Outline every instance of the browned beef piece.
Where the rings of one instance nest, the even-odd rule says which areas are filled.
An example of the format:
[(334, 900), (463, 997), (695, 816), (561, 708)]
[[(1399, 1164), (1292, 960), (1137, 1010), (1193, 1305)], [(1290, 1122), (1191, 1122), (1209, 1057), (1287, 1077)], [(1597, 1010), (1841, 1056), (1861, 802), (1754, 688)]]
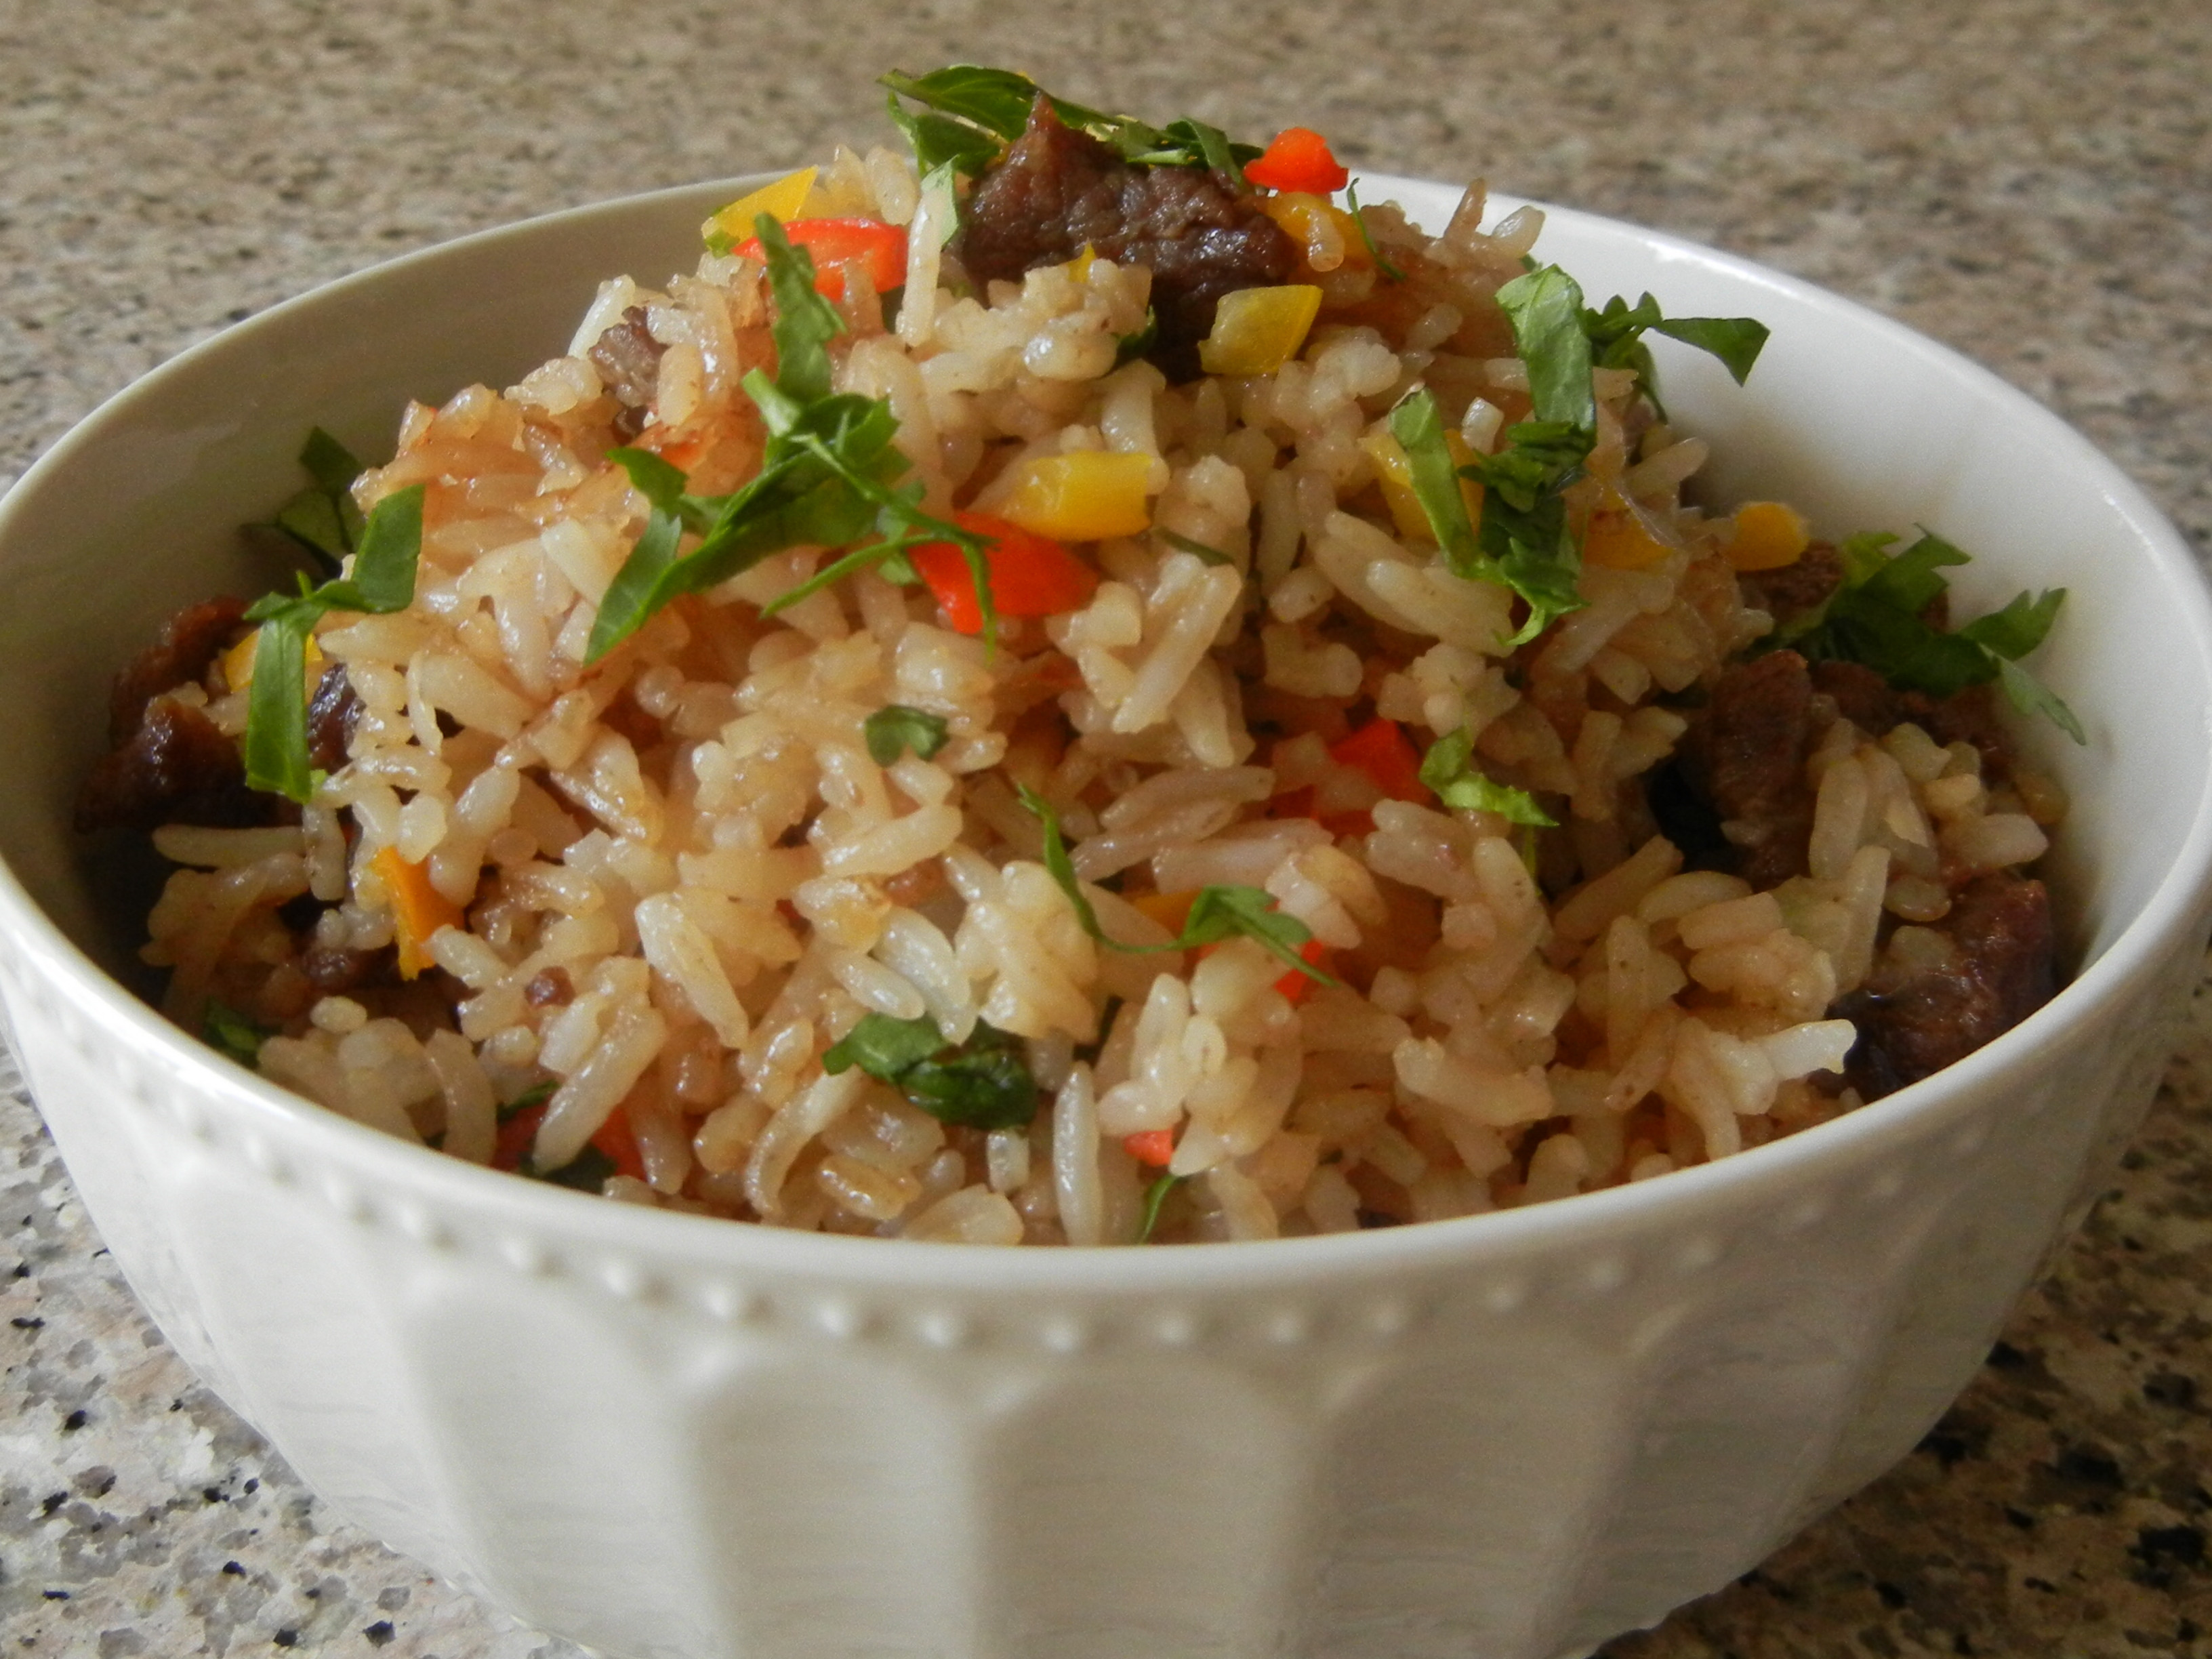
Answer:
[(238, 747), (202, 710), (164, 696), (146, 703), (136, 731), (93, 767), (77, 798), (74, 823), (81, 832), (117, 826), (148, 830), (169, 823), (237, 827), (270, 823), (274, 798), (247, 789)]
[(1843, 568), (1840, 556), (1833, 544), (1815, 541), (1794, 563), (1771, 570), (1743, 573), (1738, 579), (1745, 605), (1768, 612), (1780, 628), (1809, 612), (1826, 601), (1842, 583)]
[(121, 744), (138, 730), (142, 715), (155, 696), (204, 676), (216, 654), (228, 645), (246, 608), (244, 601), (224, 595), (188, 607), (168, 619), (155, 641), (136, 657), (117, 678), (111, 690), (109, 733), (110, 745)]
[(1839, 714), (1869, 734), (1885, 733), (1902, 720), (1900, 696), (1877, 672), (1860, 664), (1839, 660), (1824, 660), (1813, 665), (1810, 671), (1813, 689), (1835, 701)]
[(586, 351), (587, 357), (624, 410), (616, 422), (618, 435), (633, 438), (643, 426), (643, 416), (656, 392), (659, 361), (666, 348), (650, 334), (645, 308), (633, 306), (624, 311), (620, 320), (605, 330)]
[(1813, 684), (1804, 658), (1792, 651), (1778, 651), (1727, 668), (1716, 683), (1690, 754), (1693, 779), (1729, 830), (1729, 839), (1741, 850), (1737, 872), (1757, 889), (1766, 889), (1804, 871), (1814, 799), (1805, 778), (1804, 763), (1813, 734), (1809, 718)]
[(326, 772), (336, 772), (348, 763), (349, 741), (358, 721), (362, 706), (342, 664), (331, 663), (318, 682), (307, 710), (307, 738), (312, 766)]
[(329, 947), (312, 942), (301, 956), (300, 969), (322, 994), (335, 994), (354, 990), (369, 983), (389, 984), (396, 980), (396, 952), (390, 945), (374, 951)]
[(1149, 356), (1177, 381), (1197, 376), (1196, 343), (1210, 331), (1219, 298), (1237, 289), (1286, 283), (1298, 266), (1299, 249), (1247, 193), (1240, 193), (1220, 174), (1190, 167), (1131, 166), (1098, 140), (1066, 127), (1040, 96), (1023, 136), (978, 181), (953, 249), (975, 281), (1018, 281), (1026, 270), (1073, 260), (1087, 243), (1101, 258), (1150, 267), (1159, 337)]
[(2039, 879), (2002, 875), (1981, 878), (1964, 890), (1940, 928), (1953, 942), (1958, 963), (1954, 968), (1920, 973), (1892, 986), (1875, 983), (1838, 1001), (1832, 1012), (1857, 1025), (1860, 1037), (1849, 1059), (1846, 1079), (1866, 1099), (1876, 1098), (1948, 1066), (2013, 1026), (2051, 999), (2056, 988), (2053, 933), (2047, 890)]

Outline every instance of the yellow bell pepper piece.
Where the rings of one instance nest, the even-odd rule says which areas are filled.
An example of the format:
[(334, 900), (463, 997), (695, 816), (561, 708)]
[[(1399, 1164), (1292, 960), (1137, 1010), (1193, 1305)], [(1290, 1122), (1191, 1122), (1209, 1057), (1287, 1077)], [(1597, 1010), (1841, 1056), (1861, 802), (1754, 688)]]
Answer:
[[(233, 692), (244, 692), (250, 687), (260, 630), (257, 629), (225, 653), (221, 660), (226, 683)], [(320, 668), (325, 659), (311, 634), (305, 641), (306, 684), (311, 688), (320, 679)]]
[(1608, 487), (1596, 509), (1591, 514), (1584, 532), (1583, 556), (1585, 563), (1614, 569), (1638, 570), (1654, 565), (1674, 550), (1673, 544), (1660, 538), (1645, 514)]
[(1304, 249), (1307, 265), (1319, 273), (1346, 268), (1358, 270), (1369, 268), (1373, 262), (1359, 228), (1352, 215), (1316, 195), (1305, 192), (1282, 192), (1260, 200), (1261, 209)]
[(1139, 534), (1151, 526), (1151, 514), (1145, 488), (1153, 468), (1152, 456), (1127, 453), (1079, 452), (1033, 459), (1019, 465), (989, 511), (1025, 529), (1062, 541), (1088, 541)]
[(719, 236), (735, 245), (755, 234), (755, 220), (759, 214), (765, 212), (780, 224), (799, 217), (820, 169), (809, 166), (755, 191), (721, 209), (702, 225), (702, 235), (711, 243)]
[(1132, 906), (1175, 935), (1181, 936), (1197, 893), (1194, 890), (1140, 894), (1127, 900)]
[(1811, 544), (1811, 527), (1804, 517), (1785, 503), (1756, 501), (1741, 505), (1735, 514), (1735, 536), (1725, 551), (1730, 566), (1741, 572), (1760, 571), (1786, 567), (1796, 562)]
[(398, 968), (403, 978), (410, 980), (434, 963), (427, 948), (429, 939), (444, 926), (465, 926), (465, 911), (432, 886), (425, 866), (405, 860), (394, 847), (386, 847), (375, 854), (370, 864), (385, 885), (393, 914)]
[[(1411, 463), (1395, 437), (1379, 426), (1361, 440), (1361, 447), (1374, 462), (1381, 490), (1397, 530), (1402, 537), (1433, 544), (1437, 539), (1413, 486)], [(1471, 524), (1480, 526), (1483, 496), (1482, 485), (1464, 477), (1460, 484)], [(1455, 429), (1445, 434), (1446, 448), (1455, 466), (1464, 466), (1472, 463), (1473, 451)]]
[(1298, 353), (1318, 313), (1322, 296), (1320, 287), (1293, 284), (1239, 289), (1221, 298), (1210, 335), (1199, 346), (1200, 364), (1206, 374), (1244, 376), (1271, 374)]
[(1087, 241), (1075, 259), (1068, 263), (1068, 270), (1074, 283), (1079, 286), (1087, 283), (1091, 270), (1097, 258), (1094, 246)]

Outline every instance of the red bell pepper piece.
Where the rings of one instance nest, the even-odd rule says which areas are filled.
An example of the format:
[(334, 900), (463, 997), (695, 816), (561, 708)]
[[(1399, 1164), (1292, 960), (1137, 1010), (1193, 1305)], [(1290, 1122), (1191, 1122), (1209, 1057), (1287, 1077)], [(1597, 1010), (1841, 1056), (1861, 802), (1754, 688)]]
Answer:
[(1173, 1132), (1167, 1127), (1128, 1135), (1123, 1139), (1123, 1146), (1132, 1158), (1143, 1165), (1157, 1168), (1167, 1166), (1171, 1158), (1174, 1148)]
[(1329, 754), (1340, 764), (1364, 772), (1388, 799), (1424, 803), (1432, 798), (1432, 793), (1419, 780), (1420, 755), (1396, 722), (1379, 717), (1329, 747)]
[[(1294, 1005), (1303, 1000), (1316, 982), (1310, 975), (1292, 969), (1275, 981), (1274, 989)], [(1312, 967), (1321, 968), (1327, 955), (1327, 948), (1318, 939), (1310, 939), (1300, 946), (1297, 953), (1302, 960)]]
[[(903, 285), (907, 262), (907, 234), (905, 228), (866, 218), (793, 219), (781, 227), (792, 246), (807, 248), (816, 266), (816, 290), (832, 300), (842, 298), (844, 291), (840, 265), (859, 260), (876, 292), (882, 293)], [(757, 236), (733, 246), (732, 253), (764, 262), (764, 251)]]
[(1304, 192), (1326, 197), (1346, 186), (1350, 176), (1347, 169), (1338, 162), (1322, 136), (1309, 129), (1295, 126), (1281, 131), (1261, 155), (1244, 166), (1244, 174), (1251, 183), (1279, 191)]
[[(962, 510), (950, 515), (961, 528), (989, 538), (984, 554), (990, 592), (998, 614), (1013, 617), (1047, 617), (1078, 609), (1089, 601), (1098, 583), (1097, 573), (1057, 541), (997, 518)], [(909, 550), (908, 556), (956, 631), (972, 635), (982, 632), (982, 617), (970, 568), (958, 548), (949, 543), (931, 543)]]

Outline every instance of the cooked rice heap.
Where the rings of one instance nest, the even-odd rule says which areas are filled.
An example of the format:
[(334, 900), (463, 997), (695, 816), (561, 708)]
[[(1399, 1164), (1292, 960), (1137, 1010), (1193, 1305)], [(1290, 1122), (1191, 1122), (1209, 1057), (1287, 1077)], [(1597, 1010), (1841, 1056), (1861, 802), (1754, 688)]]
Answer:
[[(1609, 514), (1613, 551), (1589, 541), (1577, 608), (1517, 648), (1514, 592), (1457, 575), (1386, 489), (1388, 410), (1424, 382), (1470, 454), (1491, 451), (1530, 398), (1495, 291), (1523, 270), (1541, 216), (1524, 207), (1486, 232), (1480, 184), (1436, 237), (1378, 204), (1361, 218), (1395, 283), (1347, 237), (1306, 251), (1325, 304), (1302, 353), (1271, 372), (1177, 384), (1118, 347), (1146, 324), (1148, 270), (1091, 256), (969, 293), (951, 253), (915, 234), (895, 319), (868, 283), (846, 283), (835, 386), (888, 401), (929, 513), (992, 512), (1030, 459), (1097, 452), (1144, 458), (1151, 528), (1078, 546), (1100, 579), (1079, 609), (1001, 622), (994, 642), (951, 628), (929, 590), (863, 571), (766, 618), (762, 610), (835, 556), (799, 547), (665, 608), (592, 667), (584, 664), (599, 603), (647, 522), (647, 501), (607, 451), (627, 441), (682, 467), (697, 493), (730, 491), (759, 468), (764, 428), (740, 377), (775, 362), (762, 262), (733, 251), (657, 289), (607, 283), (563, 355), (503, 392), (478, 386), (404, 414), (395, 458), (355, 484), (363, 510), (410, 484), (428, 485), (415, 599), (392, 615), (331, 614), (313, 641), (359, 700), (346, 753), (292, 825), (161, 829), (174, 872), (152, 919), (147, 961), (173, 969), (167, 1006), (196, 1029), (211, 999), (281, 1030), (258, 1053), (264, 1073), (341, 1115), (465, 1159), (560, 1171), (594, 1144), (620, 1151), (606, 1197), (783, 1227), (1000, 1244), (1264, 1238), (1465, 1216), (1642, 1179), (1731, 1154), (1856, 1105), (1842, 1077), (1857, 1031), (1832, 1008), (1946, 959), (1940, 921), (1975, 878), (2034, 860), (2059, 804), (2040, 779), (1984, 784), (1983, 751), (1906, 722), (1875, 737), (1828, 705), (1802, 780), (1816, 802), (1804, 872), (1763, 892), (1662, 836), (1644, 783), (1674, 755), (1723, 668), (1771, 629), (1730, 561), (1739, 525), (1681, 500), (1707, 450), (1656, 416), (1630, 369), (1596, 368), (1597, 440), (1571, 497), (1578, 524)], [(869, 1014), (932, 1021), (948, 1045), (1006, 1032), (1041, 1094), (1033, 1122), (986, 1130), (944, 1121), (860, 1065), (825, 1073), (823, 1053)], [(1188, 894), (1216, 884), (1261, 889), (1310, 933), (1320, 984), (1244, 934), (1192, 951), (1103, 949), (1045, 862), (1044, 824), (1020, 791), (1051, 804), (1100, 928), (1123, 944), (1165, 945)], [(1399, 789), (1337, 750), (1379, 720), (1420, 749), (1464, 731), (1481, 773), (1542, 803), (1559, 827), (1537, 830)], [(909, 224), (920, 198), (909, 162), (880, 149), (824, 169), (806, 211)], [(418, 942), (438, 970), (329, 992), (328, 963), (372, 960), (395, 943), (402, 866), (462, 920)], [(891, 705), (943, 721), (942, 746), (878, 763), (863, 723)], [(234, 651), (176, 696), (236, 737), (247, 719)], [(500, 1114), (551, 1086), (541, 1116)]]

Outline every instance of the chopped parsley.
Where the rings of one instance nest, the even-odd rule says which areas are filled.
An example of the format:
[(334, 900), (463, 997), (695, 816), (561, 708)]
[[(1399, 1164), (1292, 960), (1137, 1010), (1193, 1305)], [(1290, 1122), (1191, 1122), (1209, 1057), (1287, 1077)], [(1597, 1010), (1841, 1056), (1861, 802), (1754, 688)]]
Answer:
[(269, 524), (246, 526), (249, 531), (276, 531), (289, 545), (304, 552), (328, 574), (336, 575), (345, 556), (354, 551), (364, 526), (364, 517), (350, 495), (350, 486), (364, 469), (359, 460), (331, 434), (319, 427), (312, 428), (296, 459), (312, 482), (280, 507)]
[(1129, 945), (1106, 935), (1069, 858), (1055, 810), (1027, 785), (1018, 785), (1020, 803), (1042, 824), (1045, 868), (1069, 899), (1085, 931), (1097, 943), (1127, 954), (1189, 950), (1241, 935), (1250, 938), (1293, 969), (1322, 986), (1337, 982), (1299, 954), (1312, 935), (1304, 922), (1277, 909), (1274, 897), (1261, 888), (1237, 884), (1207, 885), (1194, 896), (1182, 933), (1174, 940), (1154, 945)]
[(501, 1123), (507, 1122), (525, 1111), (544, 1105), (556, 1091), (559, 1084), (554, 1079), (548, 1079), (533, 1085), (497, 1109), (497, 1121)]
[(1116, 350), (1113, 367), (1117, 369), (1146, 356), (1158, 343), (1158, 319), (1156, 307), (1147, 304), (1143, 323), (1135, 331), (1115, 337)]
[(317, 621), (333, 610), (384, 615), (404, 610), (412, 601), (420, 545), (425, 486), (416, 483), (385, 497), (368, 517), (361, 534), (350, 577), (310, 587), (303, 574), (297, 594), (267, 594), (246, 611), (245, 620), (258, 624), (243, 750), (247, 786), (257, 790), (276, 792), (303, 805), (311, 799), (317, 782), (307, 745), (305, 645)]
[(1473, 734), (1464, 726), (1440, 738), (1427, 751), (1419, 769), (1419, 781), (1433, 791), (1446, 807), (1498, 813), (1516, 825), (1553, 828), (1557, 822), (1543, 811), (1528, 792), (1493, 781), (1473, 765)]
[(1389, 281), (1402, 282), (1406, 279), (1404, 271), (1383, 258), (1364, 220), (1357, 197), (1357, 181), (1346, 181), (1346, 194), (1349, 212), (1364, 249), (1380, 273)]
[(615, 1159), (597, 1146), (587, 1142), (574, 1160), (552, 1171), (538, 1170), (532, 1159), (525, 1158), (519, 1172), (535, 1179), (595, 1194), (601, 1191), (606, 1180), (620, 1171)]
[(1170, 1194), (1186, 1177), (1164, 1173), (1148, 1184), (1144, 1195), (1144, 1206), (1140, 1225), (1135, 1242), (1140, 1244), (1150, 1242), (1158, 1224), (1163, 1207)]
[[(949, 163), (968, 177), (980, 174), (1024, 131), (1035, 101), (1042, 94), (1061, 122), (1105, 143), (1126, 161), (1136, 165), (1205, 167), (1224, 173), (1240, 189), (1245, 185), (1241, 165), (1261, 155), (1260, 147), (1232, 142), (1218, 129), (1186, 117), (1158, 129), (1132, 117), (1101, 112), (1046, 93), (1025, 76), (1007, 70), (957, 64), (917, 77), (894, 71), (878, 78), (888, 89), (890, 117), (907, 136), (922, 171)], [(921, 106), (922, 113), (908, 111), (906, 101)]]
[(908, 705), (891, 704), (877, 710), (864, 720), (863, 729), (867, 751), (879, 767), (894, 765), (902, 751), (909, 749), (918, 758), (927, 761), (940, 750), (948, 740), (948, 725), (945, 719)]
[[(1741, 383), (1768, 337), (1765, 326), (1749, 319), (1665, 319), (1648, 294), (1632, 308), (1616, 298), (1600, 312), (1587, 307), (1580, 287), (1559, 267), (1532, 264), (1497, 292), (1528, 374), (1533, 418), (1507, 428), (1504, 450), (1456, 468), (1449, 455), (1441, 413), (1427, 387), (1416, 386), (1390, 413), (1391, 429), (1412, 464), (1413, 491), (1455, 574), (1506, 585), (1527, 604), (1529, 614), (1509, 645), (1533, 640), (1554, 617), (1579, 608), (1580, 545), (1568, 521), (1565, 490), (1579, 478), (1597, 434), (1593, 367), (1632, 367), (1649, 393), (1654, 378), (1642, 334), (1654, 330), (1713, 353)], [(1458, 476), (1479, 480), (1486, 490), (1479, 525), (1471, 520), (1456, 485)]]
[[(836, 308), (814, 290), (812, 257), (791, 243), (770, 215), (755, 219), (777, 313), (771, 328), (779, 366), (774, 381), (755, 368), (741, 382), (763, 417), (769, 435), (760, 469), (750, 481), (725, 497), (690, 495), (683, 472), (660, 457), (632, 448), (610, 452), (650, 505), (647, 526), (601, 600), (585, 659), (595, 663), (678, 596), (713, 587), (781, 550), (801, 545), (845, 547), (872, 533), (878, 538), (854, 549), (766, 608), (779, 610), (850, 574), (878, 565), (910, 579), (903, 552), (923, 543), (946, 542), (960, 549), (975, 580), (986, 640), (994, 639), (996, 621), (981, 537), (920, 511), (922, 484), (903, 480), (910, 465), (891, 442), (898, 427), (887, 400), (833, 392), (828, 342), (844, 328)], [(681, 550), (686, 533), (701, 538), (688, 553)]]
[(1210, 545), (1164, 527), (1156, 526), (1154, 533), (1171, 549), (1191, 554), (1210, 567), (1233, 567), (1236, 562), (1227, 554)]
[(942, 1122), (987, 1131), (1024, 1127), (1036, 1117), (1041, 1094), (1024, 1061), (1018, 1038), (979, 1020), (965, 1044), (951, 1045), (928, 1016), (907, 1020), (871, 1012), (823, 1055), (823, 1071), (835, 1076), (856, 1065), (867, 1074), (898, 1088), (909, 1102)]
[(2044, 642), (2066, 595), (2064, 588), (2046, 590), (2033, 599), (2024, 591), (2002, 609), (1947, 632), (1925, 621), (1924, 610), (1949, 586), (1941, 570), (1970, 562), (1963, 550), (1923, 530), (1918, 540), (1897, 555), (1887, 550), (1901, 538), (1889, 532), (1869, 532), (1848, 538), (1838, 547), (1844, 568), (1841, 585), (1823, 604), (1771, 636), (1771, 647), (1791, 646), (1811, 660), (1838, 659), (1861, 663), (1893, 686), (1943, 698), (1994, 678), (2021, 713), (2045, 715), (2077, 743), (2087, 743), (2085, 732), (2071, 709), (2017, 663)]
[(257, 1069), (259, 1048), (276, 1032), (223, 1003), (210, 999), (204, 1012), (200, 1034), (206, 1043), (250, 1069)]

